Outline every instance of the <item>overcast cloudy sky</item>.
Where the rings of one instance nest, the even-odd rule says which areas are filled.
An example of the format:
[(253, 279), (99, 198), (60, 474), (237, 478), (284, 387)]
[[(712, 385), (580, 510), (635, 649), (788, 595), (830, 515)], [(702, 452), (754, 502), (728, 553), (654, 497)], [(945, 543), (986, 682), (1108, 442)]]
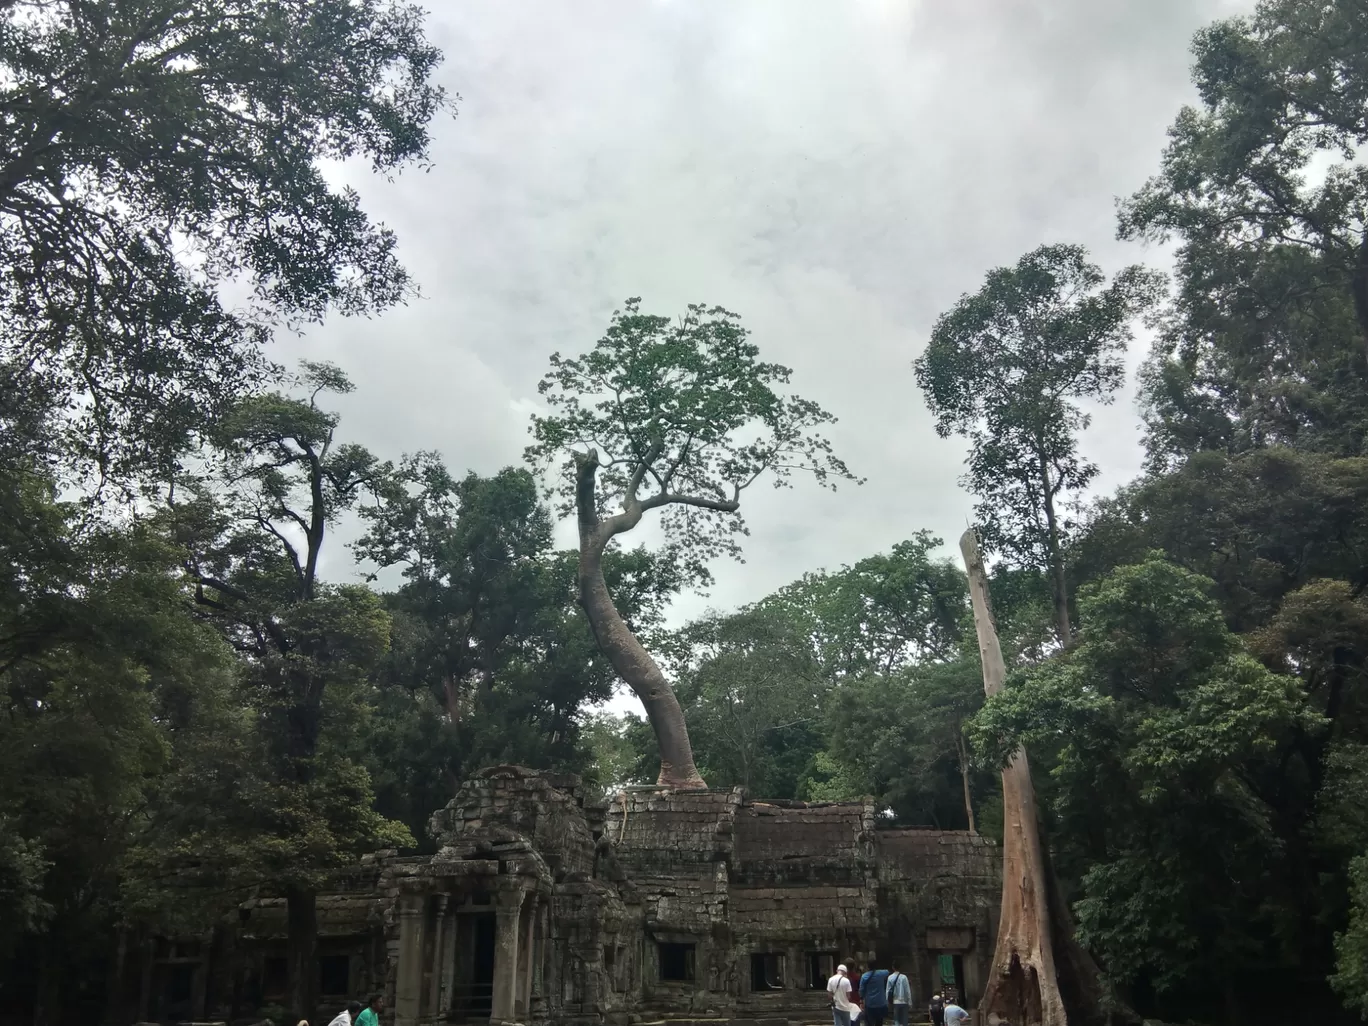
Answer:
[[(679, 601), (679, 616), (754, 600), (807, 570), (855, 561), (926, 527), (954, 543), (973, 502), (958, 486), (963, 446), (936, 438), (910, 369), (935, 317), (996, 267), (1045, 242), (1081, 242), (1108, 268), (1165, 256), (1114, 242), (1114, 199), (1137, 188), (1157, 166), (1166, 128), (1191, 94), (1189, 40), (1200, 25), (1251, 6), (1227, 0), (531, 0), (446, 1), (432, 10), (430, 33), (446, 54), (441, 80), (461, 97), (458, 116), (435, 125), (431, 173), (409, 171), (392, 183), (353, 178), (371, 212), (399, 232), (403, 257), (427, 297), (372, 321), (335, 320), (277, 353), (334, 359), (360, 386), (340, 406), (347, 435), (389, 456), (424, 447), (440, 450), (454, 469), (490, 472), (519, 460), (537, 385), (550, 353), (590, 347), (621, 300), (640, 294), (648, 311), (673, 315), (695, 300), (740, 312), (765, 357), (793, 366), (795, 389), (837, 414), (836, 448), (868, 483), (832, 496), (810, 486), (748, 495), (747, 564), (718, 566), (713, 594)], [(1099, 487), (1110, 490), (1139, 471), (1138, 420), (1131, 393), (1097, 416), (1085, 446), (1104, 471)], [(345, 574), (343, 550), (333, 549), (333, 575)]]

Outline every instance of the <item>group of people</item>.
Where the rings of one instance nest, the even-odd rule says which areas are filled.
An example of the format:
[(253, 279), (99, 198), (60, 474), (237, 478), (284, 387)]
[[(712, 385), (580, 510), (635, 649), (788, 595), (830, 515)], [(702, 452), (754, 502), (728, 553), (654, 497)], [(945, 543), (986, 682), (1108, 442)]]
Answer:
[[(834, 1026), (854, 1026), (858, 1021), (863, 1026), (882, 1026), (891, 1013), (893, 1026), (908, 1026), (912, 1001), (911, 985), (907, 977), (894, 962), (888, 969), (879, 968), (877, 961), (872, 961), (868, 970), (861, 975), (857, 986), (852, 984), (846, 964), (838, 965), (836, 972), (828, 981), (827, 990), (831, 998)], [(964, 1026), (970, 1015), (954, 1001), (944, 1001), (938, 993), (929, 1004), (931, 1026)]]

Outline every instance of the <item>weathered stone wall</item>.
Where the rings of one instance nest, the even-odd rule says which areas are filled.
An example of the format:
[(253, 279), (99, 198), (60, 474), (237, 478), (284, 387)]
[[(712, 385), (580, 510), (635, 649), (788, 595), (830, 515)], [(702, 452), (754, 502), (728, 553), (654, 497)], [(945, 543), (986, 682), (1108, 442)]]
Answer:
[(881, 920), (887, 924), (889, 947), (907, 957), (915, 968), (906, 970), (924, 994), (940, 988), (932, 972), (932, 957), (940, 951), (961, 956), (966, 994), (974, 1001), (982, 991), (990, 967), (1001, 897), (1001, 854), (996, 845), (981, 836), (967, 832), (910, 829), (879, 831)]
[[(643, 1020), (741, 1017), (812, 1022), (826, 1017), (825, 978), (837, 960), (863, 969), (874, 955), (895, 959), (912, 980), (919, 1003), (939, 984), (938, 957), (952, 962), (970, 999), (980, 992), (991, 948), (1000, 891), (1000, 856), (991, 842), (964, 832), (881, 829), (872, 803), (748, 802), (740, 790), (684, 792), (629, 788), (605, 807), (584, 803), (575, 777), (556, 778), (515, 767), (496, 767), (467, 782), (456, 797), (430, 819), (438, 854), (420, 858), (378, 853), (339, 878), (337, 891), (320, 897), (320, 949), (335, 959), (345, 955), (350, 996), (376, 988), (387, 994), (387, 1026), (424, 1026), (469, 1021), (621, 1026)], [(264, 959), (284, 956), (284, 903), (268, 896), (244, 907), (230, 946), (235, 962), (233, 983), (213, 986), (203, 1008), (207, 1014), (248, 1014), (259, 993), (243, 986), (250, 973), (265, 974)]]

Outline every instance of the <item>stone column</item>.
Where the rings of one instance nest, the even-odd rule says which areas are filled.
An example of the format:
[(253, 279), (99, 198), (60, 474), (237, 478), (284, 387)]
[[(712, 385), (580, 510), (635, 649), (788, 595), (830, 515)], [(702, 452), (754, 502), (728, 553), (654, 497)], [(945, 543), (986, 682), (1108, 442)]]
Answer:
[(447, 926), (447, 911), (448, 895), (442, 894), (434, 898), (435, 906), (434, 933), (430, 956), (431, 960), (428, 985), (428, 997), (426, 1010), (429, 1017), (443, 1020), (445, 1011), (441, 1004), (441, 987), (444, 968), (443, 959)]
[(459, 920), (457, 913), (459, 898), (453, 896), (448, 900), (445, 924), (442, 932), (443, 942), (440, 947), (439, 978), (439, 1005), (436, 1014), (443, 1018), (451, 1012), (454, 995), (453, 991), (456, 966), (457, 941)]
[(496, 913), (496, 933), (491, 1020), (515, 1021), (518, 994), (519, 940), (520, 914), (524, 893), (520, 888), (498, 891)]
[(155, 948), (153, 940), (145, 940), (141, 946), (140, 987), (139, 992), (137, 1018), (137, 1022), (145, 1022), (149, 1019), (153, 976)]
[(515, 1012), (521, 1019), (525, 1019), (530, 1011), (534, 965), (536, 950), (534, 936), (537, 905), (535, 895), (529, 895), (524, 903), (522, 913), (525, 923), (520, 941), (520, 959), (518, 989), (515, 1005)]
[(400, 934), (394, 1006), (395, 1026), (416, 1026), (420, 1015), (423, 972), (423, 895), (406, 894), (400, 896)]
[(544, 971), (547, 960), (548, 940), (547, 924), (548, 906), (544, 900), (535, 901), (533, 944), (532, 950), (534, 954), (530, 970), (529, 1008), (529, 1017), (539, 1019), (546, 1018), (546, 991)]
[(215, 930), (210, 930), (201, 936), (201, 959), (195, 970), (193, 981), (192, 1004), (192, 1018), (203, 1021), (207, 1018), (207, 1002), (209, 978), (212, 967), (212, 957), (214, 952)]

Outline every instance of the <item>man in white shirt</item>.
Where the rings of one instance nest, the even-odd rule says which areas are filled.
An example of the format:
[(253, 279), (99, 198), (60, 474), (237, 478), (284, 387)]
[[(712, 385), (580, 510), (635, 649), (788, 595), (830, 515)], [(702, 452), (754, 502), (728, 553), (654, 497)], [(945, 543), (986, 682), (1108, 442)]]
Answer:
[(944, 1020), (945, 1026), (962, 1026), (969, 1021), (969, 1013), (952, 1000), (946, 1004), (944, 1012)]
[(850, 999), (852, 987), (847, 975), (847, 965), (839, 964), (835, 974), (828, 980), (827, 989), (832, 998), (833, 1026), (851, 1026), (851, 1013), (855, 1011), (855, 1006)]

